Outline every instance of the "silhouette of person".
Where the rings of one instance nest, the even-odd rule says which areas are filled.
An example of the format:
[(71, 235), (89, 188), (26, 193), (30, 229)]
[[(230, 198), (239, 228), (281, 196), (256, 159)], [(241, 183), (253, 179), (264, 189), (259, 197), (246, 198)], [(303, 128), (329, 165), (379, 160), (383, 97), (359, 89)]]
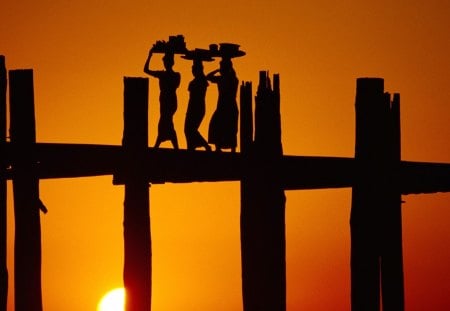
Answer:
[(186, 138), (188, 150), (194, 150), (198, 147), (204, 147), (207, 151), (211, 151), (211, 148), (207, 142), (198, 131), (198, 129), (205, 115), (205, 98), (207, 87), (209, 85), (203, 70), (203, 61), (210, 61), (214, 60), (208, 55), (208, 50), (197, 49), (186, 54), (183, 58), (193, 60), (192, 72), (194, 79), (189, 84), (188, 90), (190, 94), (188, 104), (186, 115), (184, 130)]
[(210, 121), (208, 136), (208, 142), (215, 145), (215, 150), (219, 152), (223, 149), (227, 149), (230, 148), (232, 152), (235, 152), (237, 143), (238, 117), (238, 109), (236, 99), (238, 84), (238, 79), (232, 65), (231, 58), (223, 56), (218, 70), (214, 70), (207, 75), (208, 80), (218, 85), (218, 98), (217, 107)]
[(180, 86), (181, 75), (173, 70), (174, 60), (174, 54), (170, 51), (166, 51), (163, 57), (163, 61), (165, 70), (150, 70), (149, 66), (151, 58), (154, 52), (154, 48), (152, 47), (149, 52), (147, 59), (144, 66), (144, 72), (149, 75), (159, 79), (160, 94), (159, 98), (160, 102), (160, 117), (158, 125), (158, 134), (154, 147), (158, 148), (162, 142), (170, 140), (175, 150), (178, 149), (178, 143), (173, 121), (173, 116), (177, 109), (177, 100), (176, 89)]

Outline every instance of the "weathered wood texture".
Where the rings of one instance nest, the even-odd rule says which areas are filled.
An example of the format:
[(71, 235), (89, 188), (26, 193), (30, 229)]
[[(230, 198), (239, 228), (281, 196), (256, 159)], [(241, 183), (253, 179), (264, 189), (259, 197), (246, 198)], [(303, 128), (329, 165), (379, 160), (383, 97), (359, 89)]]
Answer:
[(375, 78), (362, 78), (357, 80), (356, 107), (356, 133), (354, 182), (352, 191), (351, 228), (351, 294), (353, 311), (366, 310), (379, 311), (381, 303), (380, 298), (383, 297), (382, 305), (384, 310), (404, 310), (402, 256), (401, 219), (401, 200), (398, 182), (400, 159), (400, 147), (399, 98), (396, 94), (394, 103), (391, 103), (390, 95), (384, 93), (384, 80)]
[(10, 126), (11, 144), (16, 153), (12, 164), (16, 173), (13, 179), (13, 187), (15, 222), (15, 252), (14, 257), (15, 311), (42, 311), (41, 266), (41, 238), (40, 217), (39, 182), (38, 178), (34, 176), (33, 171), (35, 164), (33, 157), (33, 150), (36, 139), (35, 130), (33, 77), (33, 70), (15, 70), (9, 72), (10, 100)]
[[(245, 311), (262, 310), (286, 310), (286, 274), (285, 251), (285, 198), (280, 173), (281, 162), (282, 158), (279, 91), (278, 77), (275, 76), (273, 89), (266, 72), (261, 72), (257, 95), (255, 101), (255, 139), (247, 149), (246, 160), (242, 168), (241, 191), (241, 245), (242, 267), (243, 303)], [(248, 107), (249, 103), (244, 103), (243, 107)]]
[(6, 140), (6, 101), (7, 81), (5, 61), (5, 57), (0, 54), (0, 311), (6, 311), (7, 306), (8, 284), (7, 255), (7, 196), (6, 198), (7, 185), (5, 173), (6, 167), (4, 156)]
[(148, 145), (148, 78), (124, 78), (124, 130), (122, 143), (124, 150), (124, 168), (127, 172), (125, 180), (124, 223), (124, 267), (123, 276), (126, 293), (126, 311), (151, 311), (151, 250), (149, 188), (148, 178), (145, 174), (145, 155)]

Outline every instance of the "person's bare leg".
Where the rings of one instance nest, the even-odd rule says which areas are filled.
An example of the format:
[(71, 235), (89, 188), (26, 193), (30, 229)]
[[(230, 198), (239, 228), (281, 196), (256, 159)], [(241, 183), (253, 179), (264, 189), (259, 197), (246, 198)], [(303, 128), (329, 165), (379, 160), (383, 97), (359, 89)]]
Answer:
[(159, 148), (159, 147), (161, 143), (161, 139), (158, 137), (160, 136), (158, 136), (154, 146), (154, 148)]
[(176, 136), (172, 138), (171, 141), (173, 146), (175, 150), (178, 150), (179, 148), (177, 138)]

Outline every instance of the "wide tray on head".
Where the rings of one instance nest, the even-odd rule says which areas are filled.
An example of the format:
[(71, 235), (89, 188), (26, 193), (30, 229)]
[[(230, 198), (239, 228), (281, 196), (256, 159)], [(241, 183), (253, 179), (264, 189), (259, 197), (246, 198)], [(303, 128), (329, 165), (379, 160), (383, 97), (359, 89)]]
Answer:
[(211, 52), (214, 57), (231, 58), (240, 57), (246, 55), (245, 51), (239, 50), (240, 45), (232, 43), (220, 43), (219, 45), (215, 44), (211, 44), (209, 47)]
[(184, 55), (181, 57), (188, 60), (207, 61), (212, 61), (214, 60), (213, 55), (210, 50), (206, 49), (195, 48), (197, 49), (187, 51), (185, 55)]

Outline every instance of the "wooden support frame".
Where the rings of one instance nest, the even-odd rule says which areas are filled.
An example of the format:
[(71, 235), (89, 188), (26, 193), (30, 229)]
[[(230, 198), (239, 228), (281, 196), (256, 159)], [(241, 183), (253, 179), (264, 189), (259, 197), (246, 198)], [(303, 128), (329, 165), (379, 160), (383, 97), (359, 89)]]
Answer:
[[(256, 100), (254, 132), (251, 82), (244, 83), (241, 88), (241, 153), (212, 153), (148, 148), (148, 80), (144, 78), (124, 78), (124, 130), (122, 146), (110, 146), (36, 143), (34, 112), (33, 70), (10, 70), (11, 132), (11, 143), (6, 143), (6, 73), (4, 57), (0, 57), (0, 229), (2, 233), (0, 244), (1, 311), (6, 311), (7, 283), (6, 254), (6, 206), (6, 179), (13, 179), (16, 228), (15, 245), (15, 310), (42, 311), (40, 221), (39, 178), (75, 177), (114, 174), (114, 184), (125, 184), (124, 221), (124, 247), (125, 257), (123, 277), (127, 295), (127, 311), (151, 311), (151, 247), (149, 182), (177, 182), (241, 180), (241, 233), (243, 301), (245, 310), (286, 310), (285, 213), (284, 190), (353, 187), (351, 221), (352, 310), (379, 310), (381, 303), (384, 311), (404, 309), (404, 297), (402, 261), (401, 194), (450, 191), (450, 164), (401, 162), (400, 145), (400, 96), (395, 93), (392, 102), (390, 94), (384, 93), (383, 79), (363, 78), (357, 80), (356, 111), (357, 132), (354, 158), (310, 157), (282, 156), (279, 75), (273, 76), (273, 88), (267, 72), (261, 72)], [(202, 162), (201, 170), (196, 168)]]

